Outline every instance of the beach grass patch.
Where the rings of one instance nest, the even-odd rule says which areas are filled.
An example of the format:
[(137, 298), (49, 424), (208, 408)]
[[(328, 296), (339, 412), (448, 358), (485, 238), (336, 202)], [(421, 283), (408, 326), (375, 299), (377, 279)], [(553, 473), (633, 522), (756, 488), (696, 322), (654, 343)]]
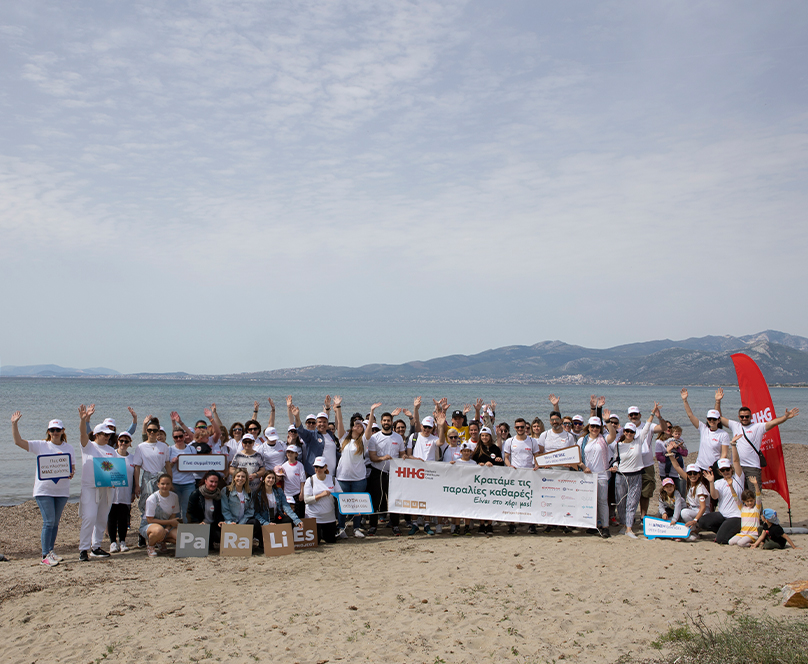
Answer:
[(689, 616), (686, 622), (670, 628), (667, 632), (650, 644), (655, 649), (669, 648), (671, 653), (663, 657), (652, 659), (624, 656), (619, 661), (623, 664), (745, 664), (752, 662), (759, 664), (808, 664), (808, 620), (796, 618), (753, 617), (736, 613), (713, 627), (709, 626), (701, 615), (695, 617)]

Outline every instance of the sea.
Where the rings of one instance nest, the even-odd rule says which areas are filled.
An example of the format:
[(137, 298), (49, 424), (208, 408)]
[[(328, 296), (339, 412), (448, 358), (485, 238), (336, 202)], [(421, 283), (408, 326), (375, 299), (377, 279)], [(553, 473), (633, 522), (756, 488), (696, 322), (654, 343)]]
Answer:
[[(685, 414), (678, 387), (668, 386), (426, 383), (421, 384), (268, 382), (253, 380), (158, 380), (94, 378), (0, 378), (0, 421), (5, 422), (0, 428), (0, 505), (16, 505), (31, 498), (36, 466), (35, 457), (13, 444), (10, 421), (13, 411), (21, 410), (20, 433), (25, 440), (44, 439), (49, 419), (61, 419), (65, 424), (68, 441), (80, 455), (78, 405), (96, 404), (93, 425), (108, 417), (115, 418), (119, 431), (128, 428), (133, 420), (127, 409), (131, 407), (136, 411), (139, 421), (134, 443), (139, 442), (143, 418), (150, 414), (158, 417), (163, 425), (170, 424), (170, 411), (177, 410), (187, 425), (204, 416), (204, 409), (215, 402), (224, 425), (250, 418), (255, 400), (260, 402), (259, 420), (266, 426), (270, 411), (268, 396), (276, 403), (276, 427), (283, 430), (287, 427), (286, 396), (292, 395), (302, 414), (321, 412), (325, 395), (342, 395), (345, 416), (355, 412), (367, 413), (372, 403), (381, 402), (381, 411), (391, 411), (398, 407), (412, 409), (414, 396), (422, 396), (421, 416), (432, 413), (433, 399), (447, 398), (453, 410), (480, 399), (497, 402), (496, 422), (511, 422), (520, 416), (529, 421), (538, 415), (547, 423), (552, 409), (547, 396), (552, 393), (560, 398), (563, 415), (588, 415), (590, 394), (605, 395), (607, 407), (619, 414), (621, 422), (625, 422), (628, 407), (638, 405), (645, 417), (650, 415), (655, 400), (660, 402), (663, 416), (684, 428), (684, 437), (691, 451), (698, 450), (698, 436)], [(808, 388), (772, 387), (771, 392), (777, 416), (783, 414), (785, 408), (800, 407), (801, 415), (780, 427), (782, 443), (808, 444)], [(690, 404), (697, 416), (703, 419), (708, 409), (713, 407), (715, 387), (688, 387)], [(724, 386), (723, 413), (733, 417), (741, 405), (738, 387)], [(76, 477), (71, 482), (71, 498), (77, 501), (80, 489), (80, 457)]]

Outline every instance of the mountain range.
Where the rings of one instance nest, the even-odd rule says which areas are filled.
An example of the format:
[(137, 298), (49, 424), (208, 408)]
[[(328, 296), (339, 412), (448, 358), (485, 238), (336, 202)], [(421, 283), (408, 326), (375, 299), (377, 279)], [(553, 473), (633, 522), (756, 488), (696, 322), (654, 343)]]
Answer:
[(201, 379), (321, 382), (526, 382), (580, 384), (640, 384), (681, 385), (734, 383), (735, 374), (730, 355), (741, 351), (756, 360), (769, 384), (808, 384), (808, 338), (768, 330), (757, 334), (744, 336), (708, 336), (675, 341), (668, 339), (622, 345), (606, 349), (592, 349), (557, 341), (545, 341), (529, 346), (506, 346), (471, 355), (455, 355), (401, 364), (370, 364), (359, 367), (322, 365), (235, 374), (196, 376), (180, 372), (157, 374), (122, 374), (106, 368), (70, 369), (52, 365), (0, 368), (1, 376), (92, 377), (100, 376), (149, 379)]

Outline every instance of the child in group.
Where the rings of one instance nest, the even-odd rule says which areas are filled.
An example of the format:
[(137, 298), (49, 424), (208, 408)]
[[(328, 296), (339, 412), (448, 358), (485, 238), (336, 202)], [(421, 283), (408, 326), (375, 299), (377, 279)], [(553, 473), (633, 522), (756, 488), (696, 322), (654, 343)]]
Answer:
[(755, 489), (754, 493), (747, 489), (742, 492), (739, 500), (731, 482), (728, 486), (741, 511), (741, 531), (729, 540), (728, 544), (733, 544), (743, 547), (749, 547), (757, 542), (759, 537), (758, 530), (760, 526), (760, 517), (762, 505), (762, 499), (757, 478), (750, 476), (749, 480)]
[(281, 469), (283, 473), (283, 483), (284, 491), (287, 501), (298, 517), (304, 518), (305, 514), (305, 508), (303, 487), (306, 477), (304, 465), (298, 461), (298, 456), (301, 450), (297, 445), (290, 445), (286, 450), (287, 461), (282, 464)]
[[(472, 459), (472, 457), (475, 447), (474, 443), (464, 442), (459, 446), (460, 457), (449, 461), (450, 464), (465, 465), (471, 465), (476, 466), (477, 462)], [(452, 518), (451, 534), (455, 536), (460, 536), (460, 529), (461, 521), (465, 522), (463, 535), (471, 536), (471, 519), (462, 520), (458, 518)]]
[(671, 477), (667, 477), (662, 480), (662, 486), (659, 493), (659, 505), (658, 509), (660, 518), (669, 519), (671, 525), (675, 524), (679, 519), (682, 511), (686, 504), (684, 499), (677, 489), (674, 481)]
[(778, 520), (776, 512), (771, 509), (764, 509), (761, 516), (762, 522), (758, 539), (749, 548), (777, 549), (784, 549), (787, 543), (794, 549), (798, 548), (784, 531)]

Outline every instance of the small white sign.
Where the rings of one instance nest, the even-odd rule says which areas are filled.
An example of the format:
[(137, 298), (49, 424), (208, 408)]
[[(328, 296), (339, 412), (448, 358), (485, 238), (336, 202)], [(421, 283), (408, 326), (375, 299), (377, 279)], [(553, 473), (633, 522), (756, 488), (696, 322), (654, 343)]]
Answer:
[(684, 539), (690, 536), (691, 530), (684, 523), (678, 523), (671, 525), (669, 520), (645, 516), (643, 520), (644, 535), (649, 539), (662, 538), (671, 538)]
[(55, 483), (62, 479), (71, 477), (71, 454), (51, 454), (49, 455), (37, 455), (37, 462), (38, 478), (40, 481), (47, 480), (51, 480)]
[(572, 446), (539, 455), (536, 458), (536, 463), (541, 466), (573, 465), (581, 462), (580, 448), (576, 445)]
[(335, 494), (338, 501), (338, 508), (341, 515), (373, 514), (373, 509), (371, 497), (369, 493), (339, 493)]
[(209, 471), (224, 472), (227, 468), (227, 455), (219, 454), (186, 454), (177, 457), (177, 470), (181, 472), (205, 472)]

